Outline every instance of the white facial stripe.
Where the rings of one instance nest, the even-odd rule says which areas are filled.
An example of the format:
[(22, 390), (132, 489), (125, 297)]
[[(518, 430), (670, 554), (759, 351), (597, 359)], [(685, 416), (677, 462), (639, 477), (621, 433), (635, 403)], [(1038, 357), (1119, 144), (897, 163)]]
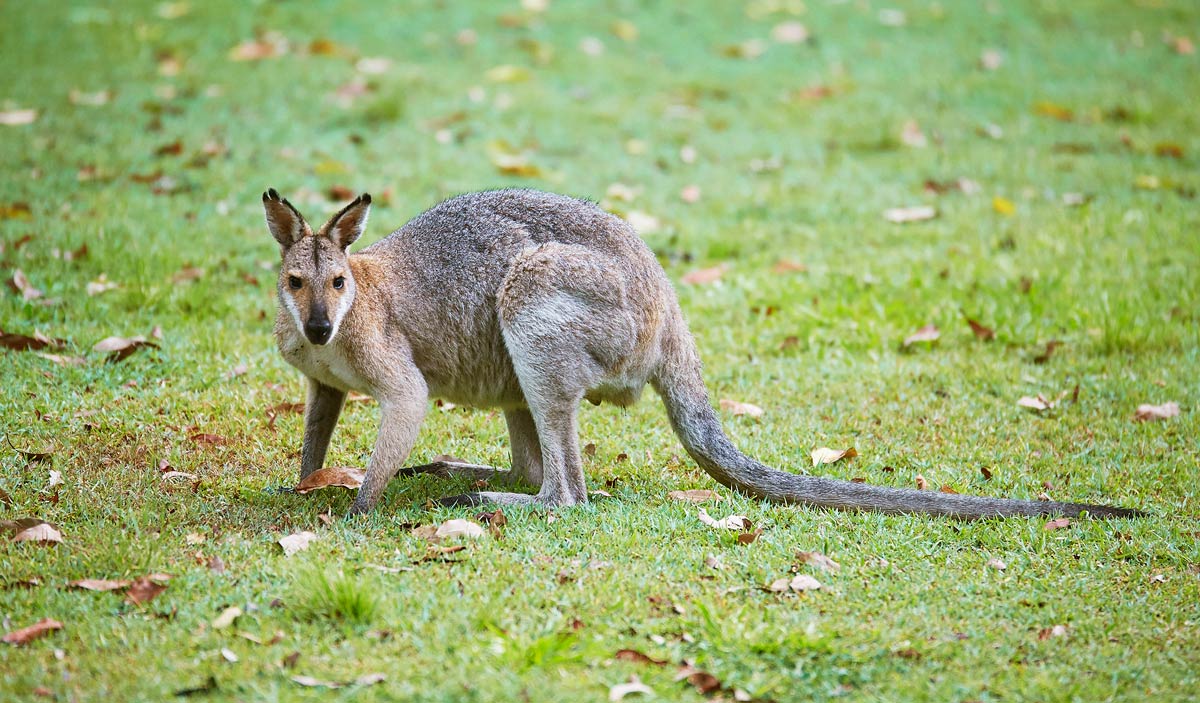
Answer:
[(290, 294), (284, 293), (280, 297), (284, 306), (290, 313), (296, 325), (296, 329), (300, 334), (304, 335), (304, 327), (299, 310), (294, 299)]
[(349, 310), (352, 304), (354, 295), (352, 289), (348, 288), (345, 292), (338, 297), (337, 304), (331, 316), (331, 320), (332, 328), (330, 336), (330, 340), (334, 339), (346, 314)]

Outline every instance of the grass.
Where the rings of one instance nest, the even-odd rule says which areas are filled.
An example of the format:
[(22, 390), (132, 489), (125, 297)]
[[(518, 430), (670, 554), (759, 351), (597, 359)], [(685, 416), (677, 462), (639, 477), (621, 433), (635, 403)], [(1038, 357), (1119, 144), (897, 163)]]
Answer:
[[(492, 3), (233, 3), (5, 3), (0, 104), (40, 111), (34, 124), (0, 127), (2, 271), (21, 269), (54, 305), (0, 294), (2, 329), (62, 337), (87, 363), (64, 367), (29, 352), (5, 352), (0, 426), (13, 447), (51, 449), (49, 463), (0, 452), (1, 514), (55, 521), (66, 537), (57, 547), (0, 542), (0, 610), (5, 632), (53, 616), (66, 628), (24, 647), (0, 647), (0, 699), (159, 700), (214, 679), (207, 700), (605, 700), (610, 687), (636, 674), (663, 699), (697, 701), (707, 697), (674, 676), (683, 660), (762, 700), (1191, 700), (1200, 692), (1200, 550), (1197, 546), (1200, 369), (1197, 55), (1177, 52), (1163, 39), (1195, 32), (1200, 13), (1191, 2), (833, 3), (552, 3), (544, 14)], [(258, 193), (274, 185), (314, 219), (339, 207), (325, 193), (335, 185), (377, 196), (368, 242), (449, 194), (515, 184), (603, 199), (614, 182), (636, 190), (632, 203), (609, 197), (613, 209), (653, 214), (661, 226), (645, 234), (675, 281), (690, 269), (728, 263), (721, 283), (678, 287), (715, 395), (764, 406), (761, 420), (726, 416), (726, 428), (744, 450), (783, 468), (805, 471), (812, 448), (856, 446), (860, 458), (820, 469), (823, 474), (910, 487), (918, 476), (961, 492), (1108, 502), (1144, 509), (1153, 517), (1046, 531), (1039, 519), (961, 524), (939, 519), (836, 513), (770, 506), (734, 494), (709, 512), (750, 516), (765, 532), (749, 547), (706, 527), (667, 491), (714, 485), (680, 450), (653, 395), (631, 410), (588, 407), (580, 421), (590, 485), (614, 496), (555, 514), (514, 510), (503, 533), (436, 560), (409, 527), (472, 514), (425, 505), (466, 485), (427, 477), (394, 481), (374, 515), (325, 525), (318, 515), (346, 510), (350, 492), (278, 493), (295, 481), (303, 422), (295, 415), (266, 416), (276, 403), (302, 400), (301, 378), (278, 358), (271, 335), (276, 247), (263, 226)], [(433, 409), (411, 462), (445, 453), (502, 466), (508, 457), (502, 419), (494, 410)], [(376, 431), (373, 405), (354, 403), (339, 425), (329, 463), (363, 466)], [(166, 591), (145, 605), (65, 586), (78, 578), (134, 578), (154, 571), (174, 575)], [(789, 18), (806, 23), (815, 41), (776, 45), (754, 60), (725, 54)], [(234, 63), (229, 49), (267, 29), (283, 33), (291, 48), (280, 58)], [(158, 326), (163, 339), (116, 364), (89, 349), (106, 335), (147, 335)], [(526, 152), (538, 175), (501, 175), (488, 159), (496, 139)], [(355, 78), (358, 57), (391, 59), (346, 106), (330, 96)], [(807, 595), (775, 595), (760, 588), (798, 568), (825, 584)], [(1018, 397), (1079, 388), (1078, 398), (1038, 415), (1016, 407)], [(900, 226), (882, 220), (885, 208), (935, 204), (937, 219)], [(1183, 413), (1167, 422), (1133, 423), (1137, 404), (1178, 401)], [(331, 690), (295, 684), (293, 674), (346, 683), (376, 671), (384, 683)], [(307, 551), (284, 558), (274, 540), (303, 528), (320, 535)], [(843, 565), (836, 575), (796, 565), (795, 550), (820, 550)], [(900, 340), (927, 322), (942, 329), (939, 342), (903, 351)], [(923, 183), (974, 180), (981, 192), (930, 194)], [(663, 668), (614, 659), (623, 647), (672, 663)], [(505, 64), (527, 69), (527, 80), (497, 83), (488, 72)], [(71, 90), (112, 92), (105, 105), (75, 105)], [(930, 144), (911, 148), (900, 137), (914, 119)], [(230, 605), (246, 611), (230, 629), (210, 625)], [(104, 274), (119, 288), (90, 297), (84, 287)], [(996, 329), (993, 342), (976, 340), (964, 317)], [(198, 482), (160, 481), (161, 460)], [(780, 257), (805, 263), (807, 273), (772, 273)], [(618, 18), (637, 26), (631, 42), (609, 32)], [(994, 72), (978, 66), (987, 47), (1004, 57)], [(884, 25), (887, 7), (905, 11), (904, 26)], [(585, 36), (601, 40), (601, 56), (579, 50)], [(1043, 364), (1033, 361), (1051, 339), (1063, 342)], [(225, 444), (196, 443), (197, 432), (224, 436)], [(696, 203), (678, 197), (686, 185), (701, 187)]]

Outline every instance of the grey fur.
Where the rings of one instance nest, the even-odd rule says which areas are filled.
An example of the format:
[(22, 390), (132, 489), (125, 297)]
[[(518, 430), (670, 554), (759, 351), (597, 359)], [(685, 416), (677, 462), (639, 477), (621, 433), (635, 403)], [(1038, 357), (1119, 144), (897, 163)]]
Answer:
[[(430, 397), (504, 410), (512, 445), (512, 471), (444, 462), (399, 471), (494, 477), (538, 487), (537, 494), (482, 492), (444, 499), (451, 504), (479, 503), (569, 505), (588, 501), (575, 424), (581, 399), (630, 406), (649, 382), (663, 399), (673, 428), (691, 457), (721, 484), (772, 501), (842, 509), (929, 513), (962, 518), (1020, 515), (1134, 516), (1138, 511), (1097, 505), (1000, 499), (880, 487), (792, 474), (768, 467), (740, 453), (727, 438), (708, 399), (697, 351), (669, 281), (650, 250), (628, 224), (587, 201), (529, 190), (497, 190), (458, 196), (433, 207), (381, 241), (349, 256), (345, 251), (365, 225), (370, 198), (362, 195), (315, 234), (274, 191), (263, 196), (270, 228), (282, 248), (276, 333), (282, 355), (311, 379), (301, 474), (306, 475), (320, 466), (347, 390), (359, 390), (380, 400), (381, 426), (363, 484), (350, 513), (372, 510), (412, 448)], [(328, 310), (335, 330), (327, 345), (312, 344), (304, 335), (303, 324), (311, 310)], [(292, 275), (305, 280), (302, 289), (289, 289)], [(330, 281), (342, 275), (346, 287), (335, 290)], [(318, 246), (323, 237), (336, 246)]]

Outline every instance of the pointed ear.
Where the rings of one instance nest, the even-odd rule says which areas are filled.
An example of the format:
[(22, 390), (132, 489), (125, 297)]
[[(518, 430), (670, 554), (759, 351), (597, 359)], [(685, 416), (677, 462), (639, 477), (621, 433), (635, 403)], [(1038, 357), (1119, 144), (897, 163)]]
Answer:
[(371, 195), (364, 193), (331, 218), (321, 229), (319, 233), (327, 237), (341, 248), (345, 250), (363, 234), (368, 218), (371, 201)]
[(276, 190), (272, 188), (262, 195), (268, 228), (275, 239), (284, 247), (290, 247), (305, 236), (312, 234), (311, 229), (302, 216), (288, 200), (281, 198)]

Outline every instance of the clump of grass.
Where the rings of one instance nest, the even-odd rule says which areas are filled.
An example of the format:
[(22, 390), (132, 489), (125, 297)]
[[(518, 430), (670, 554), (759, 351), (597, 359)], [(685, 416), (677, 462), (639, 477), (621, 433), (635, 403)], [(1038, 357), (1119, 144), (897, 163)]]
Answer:
[(311, 621), (322, 620), (337, 622), (359, 627), (369, 625), (379, 612), (380, 600), (370, 584), (352, 574), (348, 575), (340, 570), (313, 569), (302, 574), (297, 580), (293, 602), (297, 604), (295, 611), (300, 618)]

